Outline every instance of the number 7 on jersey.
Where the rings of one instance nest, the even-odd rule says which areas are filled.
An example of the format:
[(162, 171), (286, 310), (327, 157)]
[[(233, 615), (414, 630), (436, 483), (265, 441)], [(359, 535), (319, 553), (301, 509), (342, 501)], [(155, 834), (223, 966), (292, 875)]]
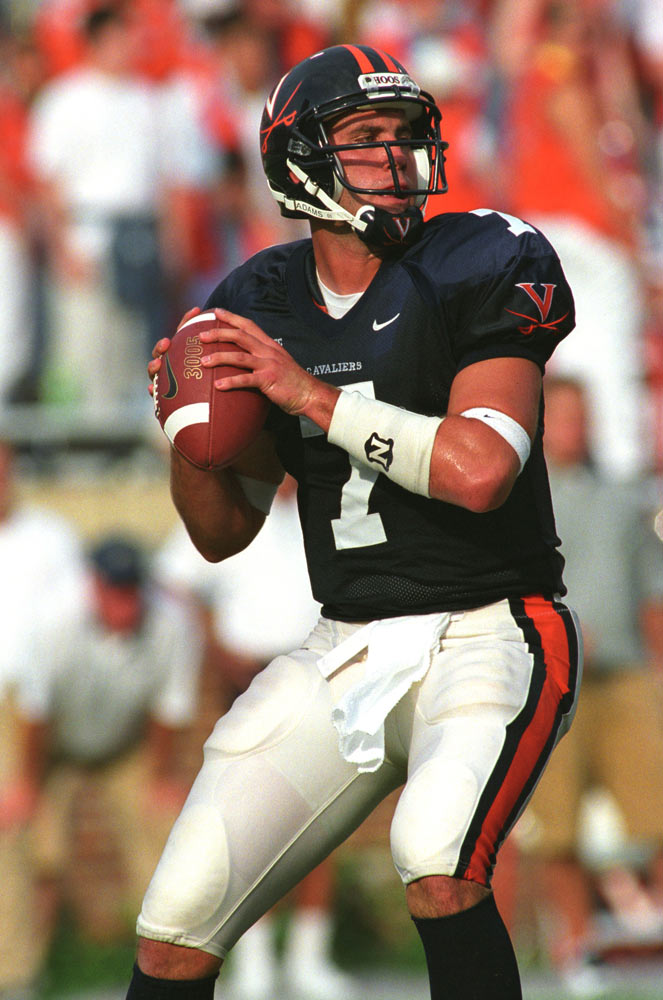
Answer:
[[(340, 517), (332, 519), (331, 523), (336, 549), (339, 550), (369, 546), (383, 543), (387, 540), (381, 516), (378, 512), (369, 513), (369, 499), (380, 471), (371, 469), (353, 457), (348, 456), (351, 472), (341, 491)], [(368, 398), (375, 399), (374, 385), (372, 381), (365, 381), (339, 387), (359, 393)], [(323, 433), (319, 428), (300, 418), (300, 425), (304, 436)]]

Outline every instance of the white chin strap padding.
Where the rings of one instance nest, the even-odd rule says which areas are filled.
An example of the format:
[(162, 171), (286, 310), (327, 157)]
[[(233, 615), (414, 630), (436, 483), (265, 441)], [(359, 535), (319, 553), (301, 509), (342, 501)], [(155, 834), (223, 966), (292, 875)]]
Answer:
[(300, 167), (291, 160), (286, 160), (287, 166), (301, 183), (308, 194), (316, 198), (326, 207), (327, 211), (317, 209), (304, 202), (291, 202), (292, 206), (306, 212), (316, 218), (321, 218), (334, 221), (342, 221), (346, 222), (362, 233), (367, 228), (367, 223), (358, 216), (349, 212), (330, 196)]
[[(426, 149), (420, 148), (414, 150), (414, 156), (417, 179), (417, 188), (429, 189), (431, 177), (431, 164)], [(426, 193), (415, 197), (415, 207), (422, 207), (427, 200), (428, 194)]]

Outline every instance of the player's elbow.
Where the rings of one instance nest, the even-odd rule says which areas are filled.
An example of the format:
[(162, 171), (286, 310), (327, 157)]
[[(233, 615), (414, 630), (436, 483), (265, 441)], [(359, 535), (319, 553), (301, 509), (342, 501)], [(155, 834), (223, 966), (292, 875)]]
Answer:
[(238, 553), (241, 549), (236, 548), (235, 546), (221, 545), (216, 540), (208, 541), (197, 540), (192, 538), (194, 544), (198, 551), (208, 563), (218, 563)]
[(433, 453), (429, 484), (430, 496), (460, 506), (474, 513), (485, 513), (501, 507), (509, 496), (519, 472), (520, 462), (516, 451), (499, 435), (480, 421), (453, 415), (444, 421), (438, 434), (439, 446)]
[(465, 505), (472, 513), (486, 513), (501, 507), (508, 497), (511, 490), (511, 485), (503, 482), (474, 483), (468, 494)]
[(455, 495), (447, 496), (450, 501), (468, 510), (473, 513), (482, 514), (496, 509), (503, 505), (511, 491), (515, 477), (512, 470), (486, 463), (481, 465), (477, 465), (470, 469), (465, 469), (457, 484)]
[(253, 541), (265, 520), (265, 515), (251, 509), (251, 516), (242, 518), (236, 517), (230, 530), (211, 533), (198, 530), (194, 527), (188, 525), (188, 530), (193, 543), (200, 553), (208, 562), (217, 563), (236, 555), (244, 550)]
[(235, 538), (221, 539), (216, 538), (196, 537), (194, 533), (190, 532), (190, 536), (198, 552), (203, 556), (205, 560), (211, 563), (218, 563), (239, 553), (249, 544), (250, 539), (247, 540)]

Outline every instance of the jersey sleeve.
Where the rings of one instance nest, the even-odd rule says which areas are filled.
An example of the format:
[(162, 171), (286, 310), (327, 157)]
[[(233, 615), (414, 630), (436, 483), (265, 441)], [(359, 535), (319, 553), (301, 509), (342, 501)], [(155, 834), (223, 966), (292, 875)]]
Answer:
[(463, 239), (453, 261), (459, 278), (445, 296), (445, 309), (458, 370), (476, 362), (498, 357), (521, 357), (531, 360), (543, 371), (557, 344), (570, 333), (575, 324), (573, 296), (556, 253), (544, 235), (526, 222), (501, 213), (483, 211), (467, 214)]
[(265, 306), (284, 305), (287, 293), (286, 288), (284, 270), (290, 255), (298, 243), (275, 245), (260, 251), (230, 272), (209, 295), (204, 307), (206, 309), (218, 307), (227, 309), (252, 318), (260, 324)]

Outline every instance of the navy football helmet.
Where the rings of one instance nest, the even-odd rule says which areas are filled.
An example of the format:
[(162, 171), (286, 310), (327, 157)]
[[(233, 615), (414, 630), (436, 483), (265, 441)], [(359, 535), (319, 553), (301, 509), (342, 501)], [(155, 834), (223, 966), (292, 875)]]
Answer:
[[(263, 165), (270, 189), (285, 217), (346, 221), (370, 245), (385, 247), (416, 242), (423, 221), (423, 210), (428, 196), (448, 190), (444, 170), (446, 143), (440, 137), (441, 114), (432, 96), (419, 88), (402, 64), (388, 54), (367, 46), (335, 45), (302, 61), (281, 79), (267, 99), (261, 122), (260, 138)], [(351, 147), (331, 144), (328, 138), (329, 121), (354, 110), (381, 106), (402, 109), (411, 123), (412, 138), (360, 143)], [(386, 189), (359, 188), (349, 183), (336, 154), (343, 149), (383, 147), (391, 168), (393, 187)], [(397, 216), (368, 203), (353, 215), (337, 202), (343, 189), (371, 196), (389, 194), (412, 197), (411, 206)], [(416, 187), (405, 189), (399, 181), (392, 147), (411, 147), (417, 170)]]

